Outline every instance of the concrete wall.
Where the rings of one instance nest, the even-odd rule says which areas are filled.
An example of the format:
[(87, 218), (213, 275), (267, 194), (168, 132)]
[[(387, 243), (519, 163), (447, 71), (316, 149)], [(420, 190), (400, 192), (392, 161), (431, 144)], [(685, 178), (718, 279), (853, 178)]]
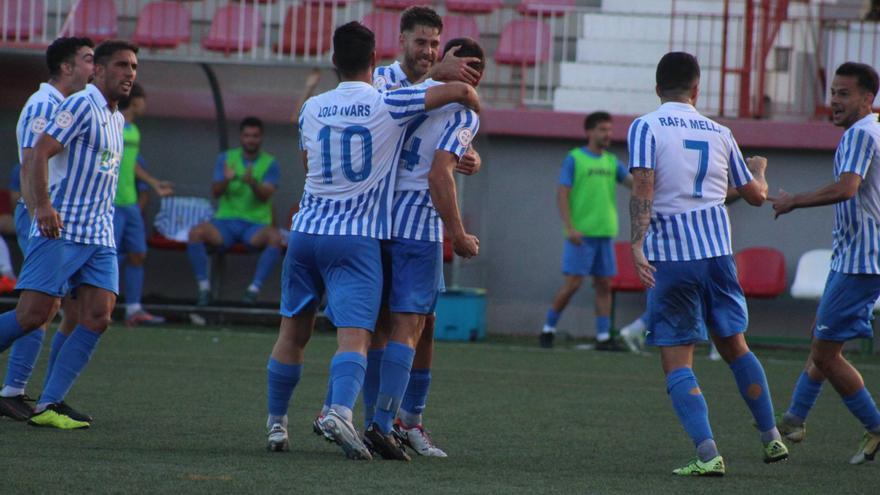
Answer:
[[(481, 238), (481, 257), (462, 263), (458, 278), (447, 282), (487, 288), (489, 331), (497, 333), (535, 333), (539, 329), (551, 297), (560, 283), (561, 228), (555, 205), (556, 181), (560, 164), (568, 150), (580, 143), (570, 141), (490, 137), (481, 136), (476, 143), (486, 163), (481, 174), (464, 180), (464, 211), (468, 228)], [(174, 181), (182, 193), (207, 196), (213, 164), (218, 148), (215, 123), (207, 121), (145, 118), (140, 124), (143, 138), (142, 152), (153, 174)], [(740, 202), (731, 207), (734, 248), (738, 250), (750, 246), (773, 246), (786, 255), (790, 283), (799, 255), (812, 248), (829, 247), (833, 217), (831, 207), (797, 212), (774, 222), (771, 207), (754, 208)], [(768, 176), (773, 191), (780, 187), (793, 192), (815, 187), (831, 180), (831, 153), (745, 150), (746, 155), (762, 153), (770, 160)], [(276, 196), (276, 212), (283, 218), (300, 197), (304, 175), (296, 147), (294, 131), (290, 126), (270, 125), (266, 133), (264, 149), (278, 157), (282, 170), (282, 185)], [(145, 293), (173, 297), (194, 297), (195, 285), (184, 252), (149, 252)], [(756, 332), (771, 334), (804, 334), (816, 305), (785, 300), (752, 304)], [(584, 286), (562, 318), (559, 329), (578, 336), (593, 334), (591, 288)], [(253, 272), (257, 257), (250, 255), (227, 261), (222, 297), (235, 300), (241, 296)], [(0, 177), (5, 182), (15, 161), (14, 113), (0, 110)], [(618, 299), (618, 324), (635, 317), (643, 310), (644, 296), (623, 294)], [(628, 236), (628, 189), (619, 189), (618, 206), (621, 215), (620, 240)], [(279, 273), (274, 273), (262, 295), (265, 301), (277, 300)], [(235, 144), (237, 128), (230, 122), (229, 137)], [(625, 160), (626, 150), (618, 145), (612, 150)]]

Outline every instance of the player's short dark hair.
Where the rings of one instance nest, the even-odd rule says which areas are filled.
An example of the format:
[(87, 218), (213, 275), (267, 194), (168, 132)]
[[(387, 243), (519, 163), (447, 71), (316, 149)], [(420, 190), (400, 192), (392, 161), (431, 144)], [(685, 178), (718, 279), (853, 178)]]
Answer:
[(146, 98), (146, 94), (143, 88), (143, 86), (136, 82), (134, 82), (128, 96), (118, 101), (118, 108), (121, 110), (126, 110), (130, 105), (132, 100), (136, 98)]
[(240, 123), (239, 130), (242, 131), (247, 127), (252, 127), (259, 128), (262, 133), (264, 128), (263, 123), (259, 118), (252, 116), (248, 116), (243, 119)]
[(46, 61), (50, 77), (54, 77), (58, 75), (62, 64), (71, 61), (82, 47), (94, 48), (94, 43), (90, 38), (84, 37), (60, 37), (53, 41), (46, 50)]
[(839, 76), (852, 77), (856, 78), (858, 86), (868, 92), (876, 96), (880, 87), (880, 79), (876, 70), (869, 65), (863, 63), (851, 62), (846, 62), (839, 66), (835, 72), (835, 75)]
[(352, 77), (364, 71), (369, 69), (371, 56), (375, 50), (375, 37), (372, 31), (362, 24), (356, 21), (352, 21), (337, 28), (333, 36), (334, 58), (336, 67), (342, 77)]
[(117, 40), (109, 40), (102, 42), (95, 48), (94, 59), (94, 63), (104, 65), (112, 58), (115, 53), (127, 50), (137, 54), (139, 49), (137, 45), (128, 41), (115, 39)]
[(658, 64), (656, 72), (656, 84), (658, 89), (661, 94), (679, 94), (691, 90), (700, 77), (700, 66), (695, 56), (685, 52), (670, 52), (663, 56)]
[(452, 48), (459, 47), (456, 53), (456, 57), (471, 57), (478, 58), (480, 62), (471, 62), (469, 66), (482, 73), (485, 67), (485, 56), (484, 51), (478, 42), (469, 37), (453, 38), (447, 42), (443, 50), (444, 55)]
[(608, 112), (602, 111), (597, 111), (587, 115), (584, 121), (584, 129), (588, 131), (593, 129), (600, 124), (606, 122), (612, 122), (612, 116)]
[(442, 19), (436, 11), (427, 6), (412, 6), (403, 11), (400, 18), (400, 32), (409, 31), (413, 31), (416, 26), (423, 26), (435, 28), (442, 33), (443, 27)]

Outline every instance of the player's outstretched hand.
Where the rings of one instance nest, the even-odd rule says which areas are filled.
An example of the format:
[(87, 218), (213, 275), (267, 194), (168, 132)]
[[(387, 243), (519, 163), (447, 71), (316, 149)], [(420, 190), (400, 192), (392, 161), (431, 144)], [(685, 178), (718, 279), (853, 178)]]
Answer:
[(574, 245), (579, 246), (582, 244), (584, 235), (578, 231), (574, 229), (566, 230), (566, 235), (569, 241), (573, 243)]
[(172, 182), (168, 181), (160, 181), (156, 188), (156, 193), (161, 197), (166, 197), (172, 195), (174, 192), (174, 186)]
[(759, 174), (763, 175), (767, 167), (767, 158), (760, 156), (749, 157), (746, 161), (747, 163), (747, 168), (754, 174)]
[(46, 238), (55, 239), (60, 238), (60, 232), (63, 227), (60, 216), (53, 206), (49, 205), (43, 207), (35, 207), (34, 220), (37, 224), (40, 234)]
[(471, 147), (467, 151), (462, 157), (456, 166), (455, 171), (468, 176), (476, 174), (481, 169), (481, 158), (478, 152)]
[(435, 65), (430, 74), (433, 79), (444, 80), (458, 80), (474, 86), (479, 80), (481, 73), (467, 64), (481, 61), (475, 57), (458, 57), (454, 54), (459, 50), (460, 46), (457, 46), (450, 49), (439, 64)]
[(790, 212), (794, 209), (794, 196), (781, 189), (776, 196), (768, 197), (768, 201), (772, 203), (775, 214), (774, 218), (778, 218), (780, 216)]
[(479, 239), (473, 235), (465, 233), (459, 237), (453, 238), (453, 249), (456, 255), (467, 259), (479, 255)]
[(653, 288), (655, 284), (654, 273), (657, 269), (651, 265), (647, 259), (640, 245), (638, 248), (633, 247), (632, 251), (633, 261), (638, 275), (643, 285), (648, 288)]

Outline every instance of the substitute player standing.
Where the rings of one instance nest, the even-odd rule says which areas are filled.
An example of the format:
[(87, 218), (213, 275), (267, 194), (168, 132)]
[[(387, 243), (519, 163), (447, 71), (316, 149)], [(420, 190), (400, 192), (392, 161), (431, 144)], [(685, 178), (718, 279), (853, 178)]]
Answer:
[(277, 451), (288, 450), (287, 411), (291, 395), (300, 378), (305, 347), (311, 335), (318, 303), (326, 291), (328, 298), (326, 313), (337, 329), (338, 349), (331, 363), (331, 407), (320, 423), (351, 459), (371, 459), (352, 423), (352, 410), (364, 380), (367, 351), (381, 302), (382, 268), (379, 239), (387, 239), (391, 232), (391, 204), (395, 175), (406, 124), (431, 109), (456, 101), (476, 109), (479, 104), (475, 90), (466, 84), (453, 83), (426, 89), (413, 88), (380, 94), (370, 85), (375, 59), (375, 38), (371, 31), (355, 21), (335, 30), (333, 60), (342, 80), (336, 89), (312, 98), (303, 105), (299, 122), (303, 162), (307, 170), (306, 185), (299, 211), (294, 217), (282, 275), (281, 327), (268, 364), (269, 427), (267, 448)]
[[(122, 128), (125, 120), (117, 108), (117, 102), (128, 95), (136, 76), (138, 47), (124, 41), (106, 41), (95, 49), (95, 82), (63, 102), (34, 147), (31, 158), (23, 163), (25, 201), (33, 207), (34, 219), (28, 249), (17, 288), (22, 291), (16, 309), (0, 315), (0, 350), (5, 350), (17, 339), (36, 329), (45, 322), (67, 285), (76, 293), (80, 309), (80, 322), (61, 348), (33, 416), (29, 419), (29, 424), (66, 429), (88, 428), (89, 422), (75, 420), (58, 407), (89, 360), (103, 332), (107, 329), (118, 290), (118, 269), (113, 231), (113, 204), (123, 147)], [(49, 159), (57, 155), (61, 157), (49, 172)]]
[[(53, 117), (57, 109), (66, 97), (83, 89), (94, 75), (94, 44), (89, 38), (63, 37), (55, 40), (46, 50), (46, 59), (49, 76), (48, 82), (40, 84), (39, 89), (29, 98), (21, 112), (16, 129), (20, 164), (31, 160), (35, 143)], [(34, 413), (26, 398), (25, 389), (40, 353), (48, 324), (55, 318), (56, 307), (41, 327), (16, 340), (10, 349), (7, 372), (0, 395), (0, 415), (25, 422)], [(71, 297), (65, 297), (63, 319), (52, 340), (46, 376), (50, 375), (59, 350), (77, 324), (77, 304)], [(15, 207), (14, 216), (17, 238), (22, 253), (26, 254), (31, 225), (31, 218), (24, 200), (20, 198)], [(57, 406), (70, 417), (80, 420), (89, 421), (90, 417), (76, 411), (65, 403), (61, 403)], [(20, 165), (14, 170), (14, 180), (11, 189), (22, 192)], [(55, 157), (53, 162), (61, 158)]]
[(634, 120), (628, 135), (630, 166), (635, 182), (630, 203), (633, 260), (641, 281), (650, 289), (648, 343), (659, 346), (667, 390), (681, 422), (696, 446), (697, 458), (673, 472), (678, 475), (722, 476), (726, 468), (714, 441), (708, 418), (708, 407), (692, 370), (694, 343), (707, 340), (707, 325), (717, 348), (732, 370), (740, 392), (760, 429), (765, 462), (777, 462), (789, 456), (776, 427), (770, 393), (762, 365), (748, 347), (744, 337), (748, 322), (745, 298), (737, 280), (731, 247), (729, 219), (724, 204), (729, 184), (735, 187), (749, 204), (759, 206), (766, 200), (767, 184), (764, 175), (766, 160), (760, 157), (750, 158), (747, 166), (730, 130), (699, 114), (694, 107), (699, 93), (700, 68), (694, 55), (675, 51), (662, 57), (656, 70), (656, 91), (662, 103), (658, 110)]
[(862, 424), (866, 430), (857, 452), (849, 461), (854, 465), (874, 459), (880, 447), (880, 413), (859, 372), (841, 353), (846, 341), (858, 338), (873, 338), (872, 313), (874, 305), (880, 295), (880, 115), (872, 112), (872, 104), (880, 89), (880, 80), (876, 71), (866, 64), (847, 62), (837, 69), (831, 85), (832, 123), (846, 129), (835, 154), (834, 167), (835, 182), (817, 190), (793, 195), (781, 191), (778, 197), (771, 199), (777, 218), (796, 209), (834, 204), (835, 219), (831, 268), (816, 316), (810, 357), (806, 368), (798, 380), (788, 409), (779, 425), (781, 431), (792, 441), (802, 441), (805, 434), (804, 422), (819, 394), (822, 383), (826, 378), (841, 396), (847, 408)]

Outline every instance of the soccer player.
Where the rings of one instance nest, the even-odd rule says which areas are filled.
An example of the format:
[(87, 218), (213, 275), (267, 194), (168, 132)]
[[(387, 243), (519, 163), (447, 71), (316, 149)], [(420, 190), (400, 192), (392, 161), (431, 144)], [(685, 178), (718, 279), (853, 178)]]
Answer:
[(750, 205), (759, 206), (766, 200), (767, 184), (764, 175), (766, 159), (754, 156), (746, 163), (729, 129), (701, 115), (694, 107), (699, 94), (700, 68), (694, 55), (676, 51), (662, 56), (656, 70), (656, 91), (662, 103), (659, 109), (634, 120), (628, 135), (630, 169), (635, 181), (630, 205), (633, 260), (640, 279), (650, 289), (648, 343), (659, 346), (667, 390), (679, 419), (696, 446), (696, 458), (673, 473), (688, 476), (722, 476), (726, 468), (712, 436), (707, 406), (692, 369), (694, 343), (707, 340), (707, 325), (722, 357), (729, 364), (738, 387), (759, 428), (766, 463), (781, 461), (789, 456), (776, 427), (770, 393), (762, 365), (747, 346), (744, 336), (748, 321), (745, 297), (737, 281), (731, 246), (729, 220), (724, 201), (730, 183)]
[[(465, 231), (456, 200), (455, 184), (452, 174), (459, 161), (466, 153), (479, 127), (479, 119), (476, 113), (460, 105), (451, 105), (417, 118), (408, 126), (398, 169), (392, 212), (392, 237), (382, 243), (383, 261), (386, 277), (387, 305), (390, 310), (391, 332), (379, 366), (380, 378), (375, 403), (375, 414), (364, 435), (374, 449), (385, 459), (408, 460), (408, 456), (393, 432), (393, 425), (403, 400), (408, 399), (397, 428), (405, 441), (422, 455), (444, 457), (445, 453), (434, 445), (421, 423), (421, 416), (428, 390), (428, 383), (424, 383), (420, 395), (408, 389), (416, 350), (428, 317), (433, 314), (442, 284), (442, 246), (443, 224), (448, 226), (456, 254), (468, 258), (478, 255), (479, 240)], [(482, 60), (473, 67), (482, 74), (484, 55), (480, 45), (467, 37), (448, 41), (444, 51), (457, 47), (459, 54)], [(430, 79), (416, 88), (431, 88), (443, 82)], [(430, 368), (421, 368), (416, 374), (430, 374)]]
[(320, 424), (352, 460), (372, 458), (352, 425), (352, 409), (364, 379), (367, 351), (380, 306), (382, 285), (381, 240), (391, 235), (391, 204), (395, 175), (406, 124), (431, 109), (456, 102), (478, 109), (477, 93), (466, 84), (452, 83), (426, 89), (406, 89), (381, 95), (370, 85), (375, 59), (375, 38), (371, 31), (355, 21), (335, 29), (333, 61), (342, 81), (336, 89), (312, 98), (303, 105), (299, 122), (303, 161), (308, 173), (299, 211), (294, 217), (282, 274), (282, 319), (278, 338), (268, 363), (268, 450), (279, 451), (288, 450), (287, 415), (289, 401), (302, 372), (303, 353), (312, 331), (318, 302), (326, 291), (328, 298), (326, 313), (338, 330), (338, 350), (331, 363), (331, 407)]
[[(63, 37), (55, 40), (46, 50), (46, 59), (49, 75), (49, 81), (41, 84), (38, 90), (27, 101), (20, 115), (16, 130), (20, 164), (31, 160), (35, 143), (45, 129), (63, 100), (70, 95), (83, 89), (94, 75), (94, 44), (89, 38)], [(34, 413), (25, 391), (40, 353), (48, 323), (53, 320), (57, 311), (55, 306), (39, 328), (16, 340), (10, 351), (4, 385), (0, 393), (0, 414), (24, 422)], [(18, 243), (22, 253), (26, 255), (31, 226), (31, 218), (24, 200), (20, 197), (22, 190), (22, 175), (18, 164), (13, 172), (11, 187), (19, 196), (14, 212), (14, 219)], [(76, 302), (71, 297), (64, 297), (63, 319), (51, 342), (47, 376), (53, 367), (60, 349), (77, 324), (78, 311)], [(86, 422), (91, 418), (62, 402), (57, 406), (69, 416)], [(55, 165), (62, 158), (56, 157), (50, 161)]]
[[(118, 290), (118, 268), (113, 231), (113, 206), (120, 161), (123, 151), (123, 116), (117, 109), (117, 102), (128, 95), (136, 76), (138, 47), (124, 41), (112, 40), (101, 43), (94, 51), (95, 74), (94, 82), (62, 103), (35, 144), (30, 157), (22, 164), (25, 201), (32, 206), (33, 222), (28, 249), (17, 287), (22, 292), (16, 309), (0, 315), (0, 351), (7, 349), (13, 342), (44, 324), (67, 284), (76, 294), (80, 309), (80, 323), (60, 348), (44, 389), (29, 424), (67, 429), (87, 428), (91, 423), (74, 419), (59, 406), (88, 362), (103, 332), (107, 329)], [(51, 173), (49, 159), (58, 155), (61, 160), (53, 161)]]
[(119, 101), (119, 108), (125, 118), (125, 125), (123, 129), (124, 150), (120, 166), (114, 212), (114, 225), (115, 241), (119, 255), (120, 271), (124, 277), (125, 296), (126, 326), (145, 325), (159, 325), (165, 322), (164, 318), (149, 313), (141, 306), (141, 298), (144, 280), (144, 264), (146, 256), (146, 231), (139, 201), (138, 180), (150, 185), (157, 194), (163, 197), (173, 193), (173, 186), (170, 182), (157, 180), (141, 166), (143, 159), (140, 153), (140, 132), (135, 122), (146, 110), (146, 95), (141, 85), (135, 82), (128, 97)]
[(607, 150), (611, 143), (612, 131), (612, 118), (607, 112), (594, 112), (586, 117), (584, 123), (587, 145), (571, 151), (564, 161), (559, 178), (557, 204), (565, 231), (563, 262), (564, 285), (559, 289), (549, 310), (539, 340), (541, 347), (552, 347), (558, 320), (571, 298), (581, 286), (586, 275), (593, 276), (595, 299), (596, 351), (619, 351), (624, 349), (611, 338), (611, 308), (612, 302), (611, 279), (616, 273), (613, 239), (618, 233), (616, 198), (616, 183), (632, 188), (632, 177), (616, 156)]
[(777, 218), (799, 208), (834, 205), (835, 219), (831, 268), (814, 323), (812, 348), (806, 368), (797, 381), (789, 408), (779, 423), (780, 430), (790, 441), (801, 442), (805, 434), (805, 421), (820, 392), (822, 384), (826, 378), (840, 395), (847, 408), (862, 424), (866, 430), (857, 452), (849, 461), (854, 465), (874, 459), (880, 447), (880, 413), (859, 372), (841, 353), (846, 341), (858, 338), (873, 338), (872, 312), (875, 301), (880, 297), (880, 164), (880, 115), (872, 112), (872, 104), (880, 89), (877, 72), (869, 65), (847, 62), (837, 68), (831, 86), (832, 123), (846, 129), (835, 154), (834, 165), (835, 182), (814, 191), (792, 195), (783, 191), (771, 200)]
[(189, 235), (188, 254), (198, 285), (198, 306), (207, 306), (210, 302), (210, 281), (208, 277), (208, 258), (205, 244), (217, 247), (228, 248), (237, 242), (245, 243), (251, 249), (263, 249), (253, 279), (242, 299), (243, 303), (250, 305), (254, 304), (264, 281), (280, 259), (282, 236), (272, 224), (272, 198), (277, 188), (280, 177), (280, 169), (275, 157), (261, 150), (263, 135), (263, 122), (255, 117), (246, 117), (240, 124), (240, 147), (221, 152), (216, 159), (212, 187), (212, 193), (219, 203), (213, 220), (194, 226)]

